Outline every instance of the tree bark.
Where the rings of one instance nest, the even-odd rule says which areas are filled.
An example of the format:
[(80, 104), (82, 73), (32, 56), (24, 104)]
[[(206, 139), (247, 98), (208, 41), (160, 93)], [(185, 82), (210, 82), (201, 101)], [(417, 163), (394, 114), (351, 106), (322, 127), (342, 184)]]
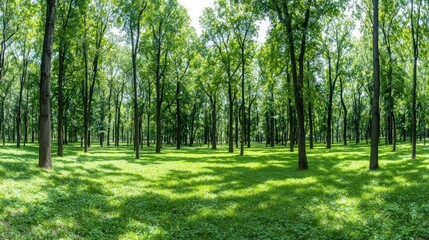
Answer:
[(344, 99), (344, 93), (343, 82), (343, 78), (341, 78), (340, 81), (340, 93), (341, 103), (343, 110), (343, 137), (344, 145), (347, 145), (347, 110), (346, 105)]
[[(304, 58), (306, 46), (307, 31), (310, 15), (310, 8), (313, 0), (310, 0), (306, 8), (305, 13), (304, 20), (300, 29), (302, 34), (300, 48), (300, 54), (298, 60), (298, 68), (295, 53), (294, 29), (292, 27), (292, 16), (289, 12), (289, 9), (287, 1), (281, 1), (282, 11), (277, 3), (276, 8), (280, 19), (285, 25), (287, 32), (290, 57), (292, 69), (292, 75), (294, 90), (296, 108), (298, 119), (298, 146), (299, 150), (298, 157), (298, 169), (303, 170), (308, 169), (305, 140), (305, 125), (304, 108), (303, 89), (304, 71)], [(273, 1), (277, 2), (279, 1), (275, 0)]]
[(64, 105), (63, 92), (63, 80), (65, 73), (65, 52), (64, 45), (63, 47), (61, 42), (60, 45), (59, 49), (58, 76), (58, 111), (57, 120), (58, 124), (57, 128), (58, 140), (57, 156), (63, 156), (63, 122), (64, 108), (63, 103)]
[(182, 135), (181, 137), (182, 128), (181, 119), (180, 92), (181, 91), (180, 86), (180, 81), (178, 80), (176, 84), (176, 149), (180, 149), (181, 147)]
[(313, 137), (313, 122), (312, 105), (310, 102), (308, 108), (309, 124), (309, 137), (310, 145), (310, 149), (313, 149), (314, 148)]
[(217, 104), (216, 100), (217, 100), (215, 95), (212, 100), (212, 122), (211, 133), (212, 149), (215, 150), (217, 149), (217, 119), (216, 104)]
[(150, 147), (150, 119), (151, 101), (151, 91), (152, 93), (151, 87), (151, 83), (149, 80), (148, 85), (148, 100), (147, 117), (146, 141), (147, 147)]
[(412, 110), (411, 129), (412, 151), (412, 159), (416, 159), (416, 153), (417, 131), (417, 113), (416, 109), (417, 89), (417, 68), (419, 52), (419, 36), (420, 12), (422, 0), (419, 1), (417, 12), (417, 20), (414, 19), (414, 0), (411, 0), (411, 29), (413, 44), (413, 76), (412, 99)]
[(234, 140), (233, 127), (234, 123), (233, 116), (234, 114), (233, 109), (234, 99), (233, 101), (232, 85), (230, 77), (228, 79), (228, 99), (229, 103), (228, 108), (228, 142), (229, 146), (228, 151), (229, 153), (233, 153), (234, 151)]
[[(137, 75), (137, 65), (136, 61), (137, 55), (137, 49), (133, 49), (138, 47), (138, 43), (137, 42), (135, 47), (133, 42), (132, 62), (133, 70), (133, 97), (134, 117), (133, 121), (134, 127), (134, 143), (135, 159), (139, 159), (140, 157), (140, 146), (139, 137), (140, 133), (139, 126), (139, 117), (138, 98)], [(133, 35), (131, 38), (133, 39)]]
[(51, 149), (50, 134), (51, 129), (50, 114), (50, 85), (51, 69), (52, 51), (54, 28), (55, 12), (55, 8), (56, 0), (47, 0), (47, 4), (45, 28), (41, 66), (40, 95), (40, 116), (39, 139), (40, 142), (39, 147), (39, 167), (48, 169), (52, 169)]
[(327, 137), (326, 141), (327, 143), (326, 147), (327, 149), (331, 149), (332, 137), (332, 112), (333, 102), (334, 86), (335, 86), (332, 82), (332, 66), (331, 61), (332, 61), (330, 56), (328, 56), (328, 66), (329, 64), (328, 71), (329, 89), (329, 93), (327, 111), (328, 114), (327, 119)]
[(242, 123), (241, 128), (241, 138), (240, 155), (243, 156), (244, 154), (245, 135), (246, 131), (246, 115), (245, 98), (245, 94), (244, 96), (245, 90), (244, 91), (245, 85), (245, 66), (246, 62), (245, 55), (245, 47), (244, 40), (241, 45), (241, 87), (242, 99), (241, 108), (242, 110), (241, 115), (242, 113), (241, 120)]
[(378, 159), (379, 132), (380, 130), (380, 111), (379, 106), (380, 84), (380, 76), (379, 67), (380, 63), (379, 56), (379, 48), (378, 33), (379, 29), (378, 6), (378, 0), (373, 0), (373, 90), (372, 113), (371, 138), (370, 166), (369, 165), (370, 170), (375, 170), (379, 168)]

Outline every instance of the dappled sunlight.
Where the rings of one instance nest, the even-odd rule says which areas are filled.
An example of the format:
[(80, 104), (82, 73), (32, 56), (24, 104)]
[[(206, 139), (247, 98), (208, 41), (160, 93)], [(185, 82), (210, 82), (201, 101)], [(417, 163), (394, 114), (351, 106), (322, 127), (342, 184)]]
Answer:
[[(82, 238), (124, 238), (128, 239), (165, 238), (208, 238), (212, 239), (233, 238), (280, 238), (284, 236), (310, 238), (321, 236), (328, 238), (371, 238), (370, 231), (377, 229), (384, 231), (378, 235), (381, 239), (405, 235), (410, 228), (419, 236), (428, 236), (429, 216), (429, 178), (427, 173), (429, 168), (429, 154), (420, 156), (426, 160), (409, 160), (409, 147), (398, 145), (398, 153), (390, 153), (385, 148), (380, 156), (381, 170), (373, 172), (368, 170), (368, 145), (337, 147), (331, 151), (319, 146), (308, 153), (310, 167), (308, 171), (297, 171), (296, 153), (289, 153), (287, 148), (267, 149), (261, 146), (249, 149), (244, 157), (226, 153), (224, 149), (214, 151), (199, 147), (182, 149), (176, 154), (176, 149), (164, 147), (163, 154), (153, 154), (152, 148), (143, 149), (141, 160), (133, 160), (131, 148), (93, 147), (86, 154), (74, 152), (80, 148), (72, 146), (65, 148), (65, 157), (55, 158), (54, 171), (42, 171), (36, 167), (36, 147), (20, 150), (3, 148), (10, 156), (19, 151), (19, 158), (13, 159), (5, 155), (0, 162), (0, 231), (6, 230), (9, 237), (25, 234), (34, 238), (44, 238), (48, 236)], [(417, 222), (423, 227), (414, 227)]]

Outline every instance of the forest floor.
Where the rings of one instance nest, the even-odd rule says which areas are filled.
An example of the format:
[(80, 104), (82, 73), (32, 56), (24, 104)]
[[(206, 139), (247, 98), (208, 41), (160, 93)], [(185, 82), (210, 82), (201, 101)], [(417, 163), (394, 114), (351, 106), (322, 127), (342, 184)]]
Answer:
[(226, 145), (216, 152), (203, 147), (185, 147), (181, 150), (165, 147), (162, 154), (154, 154), (154, 148), (144, 147), (141, 160), (133, 160), (132, 147), (90, 147), (90, 153), (84, 154), (78, 145), (65, 146), (65, 157), (54, 157), (54, 171), (41, 170), (37, 166), (37, 146), (31, 145), (18, 150), (12, 144), (0, 148), (0, 239), (237, 239), (429, 239), (429, 146), (418, 145), (418, 160), (410, 160), (410, 144), (399, 145), (396, 153), (390, 152), (390, 146), (380, 146), (380, 171), (368, 172), (369, 158), (369, 145), (364, 144), (358, 145), (352, 144), (348, 146), (334, 145), (330, 151), (318, 144), (314, 150), (308, 150), (309, 171), (297, 171), (297, 153), (291, 153), (285, 147), (267, 148), (261, 145), (245, 150), (246, 157), (226, 153)]

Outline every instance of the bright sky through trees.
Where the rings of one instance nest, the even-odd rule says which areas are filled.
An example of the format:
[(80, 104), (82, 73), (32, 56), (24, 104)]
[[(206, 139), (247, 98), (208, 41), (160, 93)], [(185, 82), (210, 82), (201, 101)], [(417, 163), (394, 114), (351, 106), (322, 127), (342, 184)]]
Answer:
[[(201, 26), (199, 22), (199, 19), (202, 14), (204, 9), (208, 7), (213, 7), (214, 3), (214, 0), (179, 0), (179, 1), (188, 11), (189, 16), (190, 14), (191, 22), (192, 26), (195, 28), (198, 34), (201, 34), (202, 31)], [(259, 30), (258, 37), (258, 41), (262, 43), (263, 42), (265, 41), (266, 36), (269, 25), (269, 21), (267, 20), (263, 20), (265, 21), (258, 22)]]

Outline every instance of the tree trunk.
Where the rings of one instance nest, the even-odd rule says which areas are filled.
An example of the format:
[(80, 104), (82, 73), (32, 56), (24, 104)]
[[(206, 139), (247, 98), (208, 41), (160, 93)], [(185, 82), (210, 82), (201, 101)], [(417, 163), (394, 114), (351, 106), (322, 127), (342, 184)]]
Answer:
[(413, 48), (413, 76), (412, 99), (412, 109), (411, 130), (412, 152), (412, 159), (416, 159), (416, 152), (417, 130), (416, 132), (417, 126), (417, 113), (416, 109), (417, 89), (417, 70), (419, 51), (419, 34), (420, 16), (420, 12), (422, 0), (417, 0), (419, 1), (417, 11), (417, 19), (414, 19), (414, 0), (411, 0), (411, 28)]
[(373, 72), (373, 90), (372, 113), (371, 140), (370, 167), (369, 165), (370, 170), (375, 170), (379, 168), (378, 161), (378, 146), (379, 142), (380, 120), (379, 98), (380, 92), (380, 79), (379, 64), (380, 66), (379, 57), (379, 52), (378, 33), (379, 29), (378, 8), (378, 0), (373, 0)]
[(344, 101), (344, 97), (343, 78), (340, 78), (340, 93), (341, 103), (343, 110), (343, 137), (344, 145), (347, 145), (347, 109)]
[(309, 137), (310, 145), (310, 149), (313, 149), (314, 148), (313, 137), (313, 122), (312, 109), (312, 105), (310, 102), (308, 108), (309, 124), (309, 132), (310, 136)]
[(181, 122), (181, 118), (180, 99), (180, 82), (178, 79), (176, 86), (176, 149), (180, 149), (181, 147), (182, 136), (181, 135), (181, 127), (182, 129)]
[(233, 110), (233, 98), (231, 82), (233, 80), (229, 78), (228, 81), (228, 99), (229, 103), (228, 110), (228, 142), (229, 146), (228, 151), (229, 153), (233, 153), (234, 151), (234, 142), (233, 127), (234, 123), (233, 118), (234, 113)]
[(4, 104), (5, 98), (2, 98), (1, 109), (2, 113), (1, 111), (1, 117), (2, 121), (1, 125), (2, 129), (2, 142), (4, 147), (5, 145), (5, 108)]
[(159, 84), (157, 84), (156, 90), (157, 94), (156, 107), (156, 153), (160, 153), (161, 151), (162, 132), (161, 129), (161, 108), (162, 104), (161, 99), (161, 92)]
[(245, 68), (246, 64), (245, 57), (245, 47), (244, 42), (241, 47), (241, 81), (242, 99), (241, 108), (242, 110), (241, 115), (242, 113), (241, 120), (241, 124), (242, 122), (241, 129), (241, 138), (240, 155), (243, 156), (244, 154), (245, 135), (246, 131), (246, 113), (244, 89), (245, 87)]
[(327, 111), (328, 114), (327, 119), (327, 137), (326, 141), (327, 143), (326, 147), (327, 149), (331, 149), (332, 137), (332, 114), (333, 102), (334, 86), (332, 82), (332, 75), (331, 71), (332, 71), (331, 61), (331, 57), (328, 57), (329, 69), (328, 68), (329, 88), (329, 93)]
[(393, 146), (392, 151), (395, 152), (396, 152), (396, 133), (397, 135), (396, 130), (396, 121), (394, 113), (392, 116), (393, 128), (393, 139), (392, 137), (393, 143), (392, 142)]
[(138, 96), (137, 75), (137, 65), (136, 61), (137, 55), (134, 49), (134, 43), (133, 45), (132, 61), (133, 71), (133, 97), (134, 117), (134, 122), (133, 120), (134, 128), (134, 143), (135, 159), (140, 159), (140, 148), (139, 137), (140, 133), (139, 126), (139, 117), (138, 100)]
[(216, 104), (217, 104), (216, 100), (216, 96), (214, 96), (212, 102), (212, 122), (211, 133), (212, 149), (215, 150), (217, 149), (217, 119)]
[(148, 99), (147, 122), (147, 126), (146, 139), (146, 143), (149, 148), (150, 146), (150, 118), (151, 100), (151, 84), (149, 80), (148, 89)]
[(24, 84), (23, 80), (21, 79), (19, 94), (17, 111), (16, 124), (17, 143), (17, 148), (20, 148), (21, 138), (21, 113), (22, 103), (22, 99)]
[(250, 148), (251, 146), (251, 122), (252, 124), (251, 117), (251, 108), (253, 103), (253, 99), (252, 101), (250, 101), (247, 114), (248, 114), (247, 120), (248, 118), (248, 120), (246, 124), (247, 130), (247, 148)]
[(113, 89), (111, 85), (109, 90), (108, 105), (108, 119), (107, 136), (107, 146), (110, 146), (110, 136), (112, 116), (111, 107), (111, 101), (112, 93)]
[[(292, 75), (296, 108), (298, 119), (298, 145), (299, 149), (298, 158), (298, 169), (303, 170), (308, 169), (305, 141), (305, 128), (304, 105), (303, 93), (304, 67), (304, 60), (306, 45), (307, 31), (310, 15), (310, 9), (312, 4), (312, 0), (310, 0), (305, 11), (305, 17), (302, 25), (300, 31), (302, 35), (300, 47), (300, 54), (298, 60), (298, 62), (295, 55), (295, 47), (294, 30), (292, 27), (292, 16), (289, 12), (288, 2), (284, 1), (280, 7), (277, 3), (276, 8), (278, 12), (280, 20), (285, 24), (287, 32), (290, 58), (292, 69)], [(280, 11), (282, 7), (283, 11)], [(297, 67), (297, 61), (299, 66)]]
[(50, 133), (50, 86), (51, 67), (53, 38), (54, 29), (55, 9), (56, 0), (47, 0), (46, 20), (45, 25), (45, 31), (41, 64), (40, 96), (40, 116), (39, 139), (40, 142), (39, 147), (39, 167), (48, 169), (52, 168), (51, 150)]
[(59, 48), (58, 77), (58, 105), (57, 126), (58, 142), (57, 155), (59, 156), (63, 156), (63, 120), (64, 110), (63, 103), (64, 105), (63, 94), (63, 80), (65, 73), (65, 63), (64, 65), (65, 57), (65, 51), (64, 46), (60, 46)]

